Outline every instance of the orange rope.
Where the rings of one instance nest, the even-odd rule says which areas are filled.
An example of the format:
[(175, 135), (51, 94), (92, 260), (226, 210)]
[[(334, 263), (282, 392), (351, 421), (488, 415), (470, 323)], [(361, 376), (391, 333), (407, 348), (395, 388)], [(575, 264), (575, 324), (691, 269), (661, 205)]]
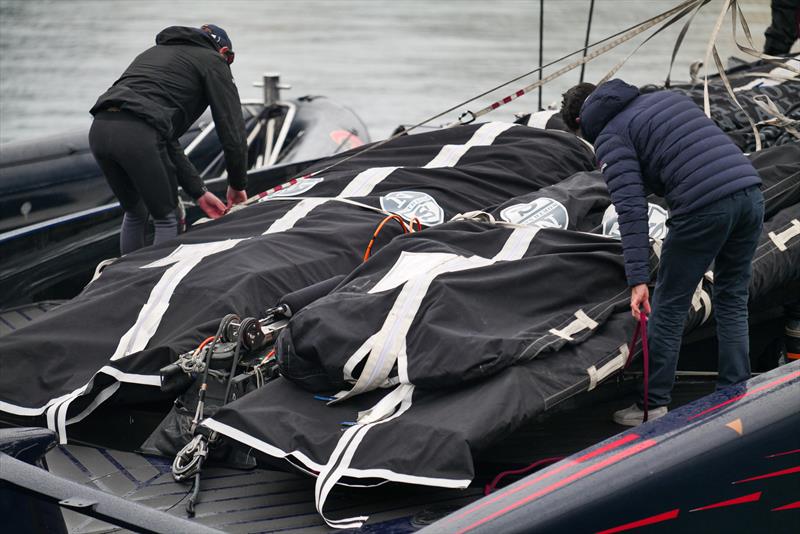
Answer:
[(197, 347), (198, 348), (194, 351), (193, 356), (195, 356), (200, 353), (200, 352), (206, 345), (212, 341), (213, 341), (215, 336), (211, 336), (207, 338)]
[(261, 364), (265, 363), (267, 361), (273, 357), (275, 356), (276, 352), (274, 348), (270, 351), (270, 352), (266, 354), (266, 356), (262, 359)]
[(409, 233), (409, 228), (407, 227), (403, 218), (395, 214), (391, 214), (386, 217), (380, 222), (375, 231), (366, 249), (364, 254), (363, 261), (367, 261), (370, 255), (373, 245), (379, 234), (385, 225), (391, 220), (396, 220), (400, 225), (403, 230), (404, 235), (405, 234)]

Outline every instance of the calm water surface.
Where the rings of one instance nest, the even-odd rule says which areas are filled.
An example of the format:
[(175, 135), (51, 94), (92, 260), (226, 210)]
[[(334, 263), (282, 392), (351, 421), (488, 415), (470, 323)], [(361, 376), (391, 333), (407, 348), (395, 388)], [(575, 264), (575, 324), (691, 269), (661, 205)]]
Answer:
[[(242, 98), (259, 98), (261, 92), (251, 84), (266, 71), (280, 71), (283, 80), (293, 86), (287, 97), (315, 94), (327, 96), (353, 108), (367, 124), (374, 140), (385, 137), (399, 124), (417, 122), (536, 67), (539, 53), (539, 0), (442, 0), (432, 1), (368, 0), (292, 1), (263, 0), (165, 1), (143, 0), (0, 0), (0, 142), (27, 139), (77, 128), (89, 128), (88, 109), (140, 51), (152, 45), (155, 35), (166, 26), (217, 23), (229, 32), (237, 54), (233, 70)], [(544, 62), (582, 47), (590, 0), (544, 0)], [(674, 6), (679, 0), (596, 0), (591, 40), (600, 39)], [(663, 81), (679, 24), (659, 34), (625, 65), (619, 76), (637, 84)], [(674, 79), (687, 79), (688, 64), (704, 55), (707, 40), (723, 0), (713, 0), (698, 16), (677, 59)], [(752, 27), (757, 47), (763, 45), (763, 31), (769, 22), (769, 0), (740, 1)], [(625, 45), (613, 53), (602, 56), (587, 66), (586, 81), (597, 81), (632, 48)], [(514, 112), (535, 110), (539, 98), (533, 93), (486, 117), (509, 121)], [(544, 104), (552, 101), (579, 79), (577, 70), (544, 87)], [(532, 76), (466, 107), (474, 111), (535, 80)], [(736, 53), (728, 21), (718, 42), (723, 57)], [(436, 123), (450, 122), (459, 116), (456, 111)]]

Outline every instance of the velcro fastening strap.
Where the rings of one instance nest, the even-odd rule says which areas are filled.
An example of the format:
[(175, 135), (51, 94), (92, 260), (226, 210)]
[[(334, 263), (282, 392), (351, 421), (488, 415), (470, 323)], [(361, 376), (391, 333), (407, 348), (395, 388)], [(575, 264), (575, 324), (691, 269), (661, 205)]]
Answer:
[(550, 329), (548, 332), (569, 341), (573, 340), (573, 335), (585, 329), (594, 330), (599, 324), (587, 316), (583, 310), (579, 310), (575, 312), (575, 319), (562, 329)]
[(769, 232), (768, 235), (778, 249), (783, 252), (787, 250), (787, 245), (788, 241), (797, 236), (800, 235), (800, 220), (794, 219), (790, 222), (790, 226), (785, 230), (777, 234), (774, 232)]
[(587, 369), (590, 381), (587, 391), (591, 391), (600, 383), (617, 371), (623, 368), (629, 356), (629, 349), (627, 345), (623, 345), (619, 347), (619, 354), (611, 360), (598, 369), (594, 365)]

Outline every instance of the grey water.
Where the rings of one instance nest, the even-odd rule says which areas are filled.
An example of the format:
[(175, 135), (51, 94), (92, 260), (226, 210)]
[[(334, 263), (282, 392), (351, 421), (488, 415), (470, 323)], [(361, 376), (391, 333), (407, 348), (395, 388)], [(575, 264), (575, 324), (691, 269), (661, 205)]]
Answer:
[[(398, 124), (416, 123), (537, 67), (539, 55), (540, 0), (281, 0), (0, 0), (0, 143), (28, 139), (90, 126), (89, 110), (97, 97), (119, 76), (135, 55), (153, 44), (156, 33), (170, 25), (198, 26), (212, 22), (228, 30), (237, 55), (232, 69), (242, 98), (259, 98), (262, 91), (251, 84), (267, 72), (279, 72), (292, 89), (282, 94), (289, 99), (307, 94), (324, 95), (354, 109), (366, 123), (373, 139), (386, 138)], [(543, 56), (546, 63), (583, 46), (591, 0), (543, 0)], [(677, 5), (680, 0), (595, 0), (590, 41), (598, 40)], [(633, 84), (663, 83), (670, 56), (682, 22), (658, 34), (627, 62), (617, 75)], [(712, 0), (697, 16), (676, 59), (673, 80), (688, 80), (688, 66), (702, 56), (724, 0)], [(763, 44), (763, 32), (770, 20), (769, 0), (740, 1), (759, 49)], [(588, 64), (585, 79), (595, 82), (643, 40), (641, 36)], [(463, 110), (475, 111), (538, 79), (534, 74), (433, 121), (437, 125), (454, 121)], [(488, 115), (485, 119), (511, 120), (514, 113), (536, 111), (539, 95), (534, 92)], [(579, 68), (544, 86), (543, 104), (560, 100), (560, 94), (580, 79)], [(717, 43), (722, 56), (746, 57), (733, 43), (730, 21), (725, 21)], [(545, 70), (546, 76), (565, 62)]]

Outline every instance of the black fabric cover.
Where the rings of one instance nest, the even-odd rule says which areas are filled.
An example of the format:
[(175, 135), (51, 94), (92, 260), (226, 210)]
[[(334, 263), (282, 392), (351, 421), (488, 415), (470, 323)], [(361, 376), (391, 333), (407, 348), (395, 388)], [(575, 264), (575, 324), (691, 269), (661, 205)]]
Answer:
[[(431, 282), (407, 332), (408, 380), (420, 387), (434, 389), (454, 386), (493, 375), (507, 367), (559, 349), (569, 342), (550, 331), (560, 330), (575, 319), (573, 313), (582, 309), (594, 322), (603, 323), (618, 306), (626, 306), (629, 296), (625, 282), (619, 241), (605, 237), (543, 228), (531, 239), (522, 258), (439, 275)], [(382, 252), (352, 272), (335, 291), (304, 308), (283, 331), (275, 348), (283, 376), (314, 392), (334, 392), (347, 386), (341, 377), (344, 364), (370, 336), (379, 331), (402, 289), (428, 275), (424, 267), (403, 285), (386, 291), (371, 292), (388, 274), (415, 269), (415, 258), (438, 253), (467, 258), (475, 256), (491, 258), (508, 242), (514, 229), (462, 220), (393, 240)], [(583, 329), (571, 343), (580, 343), (591, 336), (593, 330)]]
[(749, 154), (750, 159), (762, 179), (762, 190), (765, 200), (765, 220), (771, 219), (776, 213), (782, 209), (800, 202), (800, 141), (796, 141)]
[(578, 173), (556, 184), (510, 200), (488, 210), (497, 220), (524, 225), (590, 231), (597, 228), (600, 224), (604, 213), (610, 203), (607, 187), (599, 170), (590, 172)]
[[(379, 467), (397, 474), (454, 481), (471, 480), (474, 476), (473, 457), (535, 417), (539, 413), (588, 388), (590, 384), (589, 367), (599, 368), (615, 359), (621, 361), (622, 339), (629, 339), (635, 327), (628, 311), (620, 310), (596, 330), (589, 343), (565, 346), (559, 353), (548, 354), (503, 370), (484, 380), (452, 388), (415, 389), (411, 408), (400, 417), (371, 426), (351, 464), (353, 469), (343, 483), (368, 485), (378, 482), (369, 470)], [(344, 430), (357, 420), (358, 413), (375, 405), (386, 392), (374, 391), (340, 404), (329, 405), (287, 380), (280, 379), (269, 383), (259, 390), (219, 410), (213, 419), (283, 452), (299, 451), (313, 462), (324, 466), (330, 458)], [(296, 455), (289, 455), (289, 461), (308, 470), (319, 470)], [(268, 450), (254, 441), (244, 442), (264, 452)]]
[[(753, 259), (753, 276), (750, 287), (750, 308), (756, 310), (768, 309), (797, 300), (800, 296), (800, 224), (800, 202), (781, 210), (765, 222), (763, 233)], [(776, 243), (782, 243), (784, 248), (778, 247)]]
[[(263, 202), (198, 227), (174, 241), (129, 254), (105, 269), (79, 296), (36, 321), (0, 339), (0, 411), (30, 417), (41, 417), (49, 404), (47, 423), (51, 426), (86, 407), (101, 387), (107, 387), (113, 378), (157, 387), (157, 370), (214, 333), (219, 319), (228, 313), (255, 315), (275, 304), (283, 294), (349, 271), (360, 264), (366, 246), (383, 213), (331, 199), (313, 208), (290, 229), (262, 235), (277, 221), (300, 205), (301, 201), (286, 196), (329, 198), (340, 194), (372, 169), (395, 165), (373, 187), (359, 188), (351, 199), (376, 209), (396, 211), (432, 224), (555, 183), (577, 172), (593, 169), (593, 155), (580, 140), (568, 134), (498, 123), (488, 123), (402, 137), (271, 195), (276, 201)], [(150, 298), (161, 301), (164, 316), (149, 326), (153, 332), (143, 346), (122, 352), (126, 356), (111, 360), (123, 337), (144, 316), (143, 307)], [(398, 225), (388, 225), (375, 244), (376, 251), (400, 232)], [(172, 288), (164, 285), (169, 273), (180, 279)], [(328, 160), (309, 172), (326, 168), (332, 163)], [(178, 264), (164, 258), (180, 256)], [(75, 398), (72, 404), (62, 404), (69, 397)], [(140, 336), (147, 327), (135, 327)]]
[[(364, 486), (384, 480), (455, 487), (474, 477), (473, 458), (499, 439), (560, 401), (591, 388), (623, 365), (633, 328), (618, 241), (575, 231), (547, 228), (539, 231), (522, 259), (435, 277), (411, 324), (406, 342), (409, 381), (414, 385), (407, 406), (396, 400), (380, 420), (368, 419), (375, 408), (399, 390), (396, 365), (383, 386), (334, 403), (336, 393), (353, 387), (353, 381), (344, 380), (343, 367), (361, 344), (382, 326), (400, 288), (369, 294), (405, 252), (452, 252), (490, 256), (498, 251), (516, 226), (472, 221), (457, 221), (397, 239), (349, 275), (337, 289), (300, 312), (281, 335), (277, 349), (285, 379), (279, 379), (221, 409), (206, 425), (267, 454), (283, 458), (318, 476), (318, 490), (333, 482)], [(786, 239), (783, 251), (771, 235), (789, 231), (800, 216), (797, 194), (797, 145), (783, 145), (750, 156), (764, 180), (768, 218), (754, 261), (750, 308), (771, 307), (794, 298), (800, 285), (800, 234)], [(573, 216), (572, 196), (581, 196), (574, 186), (595, 193), (589, 185), (595, 173), (582, 173), (555, 185), (508, 201), (486, 210), (497, 217), (504, 208), (539, 198), (560, 199)], [(561, 328), (576, 309), (583, 309), (599, 326), (579, 331), (570, 341), (550, 334), (550, 328)], [(708, 298), (714, 287), (707, 279), (686, 320), (689, 331), (709, 320)], [(608, 200), (598, 199), (582, 210), (591, 220)], [(361, 364), (353, 368), (353, 380), (365, 369)], [(527, 222), (542, 222), (544, 218), (528, 217)], [(653, 270), (658, 258), (652, 255)]]
[[(589, 233), (608, 204), (587, 146), (572, 135), (517, 126), (505, 128), (491, 123), (403, 137), (280, 191), (274, 198), (199, 227), (171, 243), (138, 251), (111, 265), (75, 299), (0, 340), (0, 410), (56, 427), (114, 391), (115, 380), (151, 385), (154, 399), (158, 394), (156, 371), (212, 333), (224, 314), (257, 315), (287, 293), (340, 274), (348, 276), (334, 292), (297, 313), (277, 346), (284, 371), (308, 389), (282, 377), (222, 408), (206, 425), (234, 440), (318, 474), (321, 491), (337, 483), (373, 484), (386, 480), (453, 487), (466, 486), (474, 475), (473, 456), (557, 402), (586, 390), (621, 367), (633, 327), (618, 240)], [(398, 384), (399, 369), (394, 365), (382, 386), (329, 405), (306, 389), (333, 394), (351, 387), (340, 370), (366, 339), (381, 328), (402, 286), (369, 293), (403, 255), (447, 253), (463, 258), (494, 258), (514, 236), (529, 235), (532, 226), (542, 227), (517, 257), (435, 276), (410, 324), (407, 342), (409, 383)], [(797, 217), (797, 144), (777, 147), (750, 157), (765, 182), (767, 225), (754, 264), (753, 305), (770, 298), (770, 305), (789, 298), (800, 277), (800, 235), (788, 236)], [(420, 233), (401, 237), (399, 227), (387, 224), (368, 262), (362, 263), (363, 251), (383, 213), (380, 207), (435, 222), (480, 209), (491, 214), (497, 223), (466, 219), (431, 226)], [(122, 338), (137, 321), (147, 300), (171, 293), (163, 315), (143, 348), (110, 361)], [(519, 208), (521, 225), (502, 222), (504, 210), (546, 198), (561, 203), (569, 215), (568, 229), (560, 229), (550, 202)], [(382, 175), (386, 175), (350, 198), (362, 206), (331, 199), (359, 180)], [(154, 289), (170, 269), (186, 271), (173, 288)], [(597, 326), (569, 331), (579, 309)], [(692, 326), (708, 319), (702, 301), (689, 312)], [(425, 272), (415, 259), (398, 271), (401, 277)], [(305, 207), (310, 209), (289, 228), (286, 217)], [(182, 258), (176, 265), (163, 260), (170, 253)], [(124, 410), (126, 399), (118, 392), (117, 405)], [(384, 400), (385, 414), (373, 409)], [(651, 254), (651, 269), (657, 267), (657, 255)]]

